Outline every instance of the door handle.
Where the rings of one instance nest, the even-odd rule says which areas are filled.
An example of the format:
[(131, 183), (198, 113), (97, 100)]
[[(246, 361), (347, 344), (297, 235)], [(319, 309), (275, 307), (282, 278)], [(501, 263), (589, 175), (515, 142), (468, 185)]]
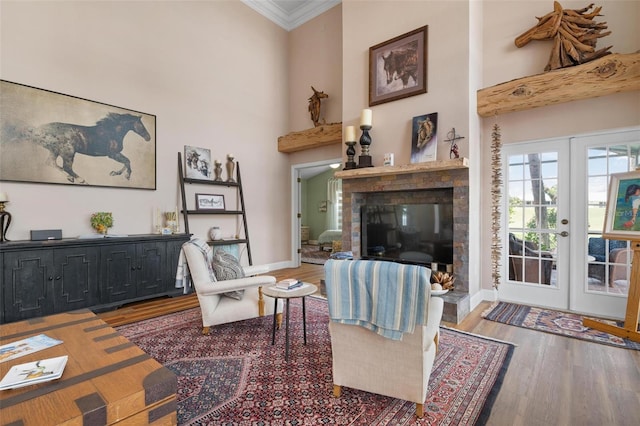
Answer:
[(556, 235), (559, 235), (563, 237), (566, 237), (570, 234), (566, 231), (561, 231), (563, 232), (556, 233)]

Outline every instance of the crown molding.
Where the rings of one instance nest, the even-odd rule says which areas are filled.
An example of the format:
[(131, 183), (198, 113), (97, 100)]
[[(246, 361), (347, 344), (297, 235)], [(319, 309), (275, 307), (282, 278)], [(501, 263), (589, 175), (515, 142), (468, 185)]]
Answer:
[(309, 0), (301, 2), (299, 6), (290, 11), (288, 11), (279, 6), (275, 0), (240, 0), (245, 4), (286, 30), (290, 31), (341, 3), (341, 0)]

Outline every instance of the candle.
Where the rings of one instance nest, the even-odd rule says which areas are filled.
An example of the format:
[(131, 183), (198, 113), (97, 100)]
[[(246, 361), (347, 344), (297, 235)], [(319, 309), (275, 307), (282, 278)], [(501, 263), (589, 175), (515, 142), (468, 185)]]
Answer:
[(9, 201), (8, 194), (5, 192), (0, 192), (0, 202), (7, 202)]
[(372, 126), (372, 110), (370, 109), (363, 109), (361, 115), (361, 126)]
[(356, 136), (355, 127), (353, 126), (347, 126), (346, 129), (345, 141), (349, 142), (352, 141), (356, 141)]

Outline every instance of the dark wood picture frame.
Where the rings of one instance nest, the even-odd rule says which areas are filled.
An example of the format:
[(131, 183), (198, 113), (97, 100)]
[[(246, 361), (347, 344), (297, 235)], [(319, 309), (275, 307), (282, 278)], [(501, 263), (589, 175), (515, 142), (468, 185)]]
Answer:
[(424, 26), (369, 48), (369, 106), (372, 106), (413, 96), (427, 92), (427, 64), (428, 26)]
[(196, 210), (203, 211), (214, 211), (225, 210), (225, 206), (224, 195), (216, 194), (209, 194), (195, 193), (195, 201)]
[(156, 116), (107, 104), (8, 81), (0, 80), (0, 150), (0, 181), (5, 181), (109, 187), (156, 190)]

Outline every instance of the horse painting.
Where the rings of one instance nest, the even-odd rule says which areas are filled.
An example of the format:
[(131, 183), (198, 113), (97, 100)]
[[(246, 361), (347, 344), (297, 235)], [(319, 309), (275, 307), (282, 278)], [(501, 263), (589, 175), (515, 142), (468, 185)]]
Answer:
[(386, 56), (382, 56), (384, 63), (384, 70), (386, 74), (386, 81), (387, 85), (391, 84), (394, 80), (402, 79), (403, 89), (409, 86), (409, 78), (413, 78), (413, 85), (417, 85), (417, 70), (418, 66), (417, 43), (410, 43), (406, 48), (393, 50)]
[[(123, 147), (123, 141), (128, 132), (133, 131), (146, 141), (150, 141), (151, 137), (141, 120), (141, 116), (128, 114), (109, 113), (93, 126), (85, 126), (67, 123), (54, 122), (45, 124), (32, 130), (30, 139), (49, 150), (48, 164), (62, 171), (66, 175), (68, 182), (86, 184), (87, 182), (73, 171), (73, 163), (76, 154), (98, 157), (107, 157), (121, 164), (122, 168), (110, 172), (111, 177), (125, 174), (125, 179), (130, 180), (132, 171), (130, 160), (122, 153)], [(61, 158), (62, 166), (58, 166), (58, 158)]]

